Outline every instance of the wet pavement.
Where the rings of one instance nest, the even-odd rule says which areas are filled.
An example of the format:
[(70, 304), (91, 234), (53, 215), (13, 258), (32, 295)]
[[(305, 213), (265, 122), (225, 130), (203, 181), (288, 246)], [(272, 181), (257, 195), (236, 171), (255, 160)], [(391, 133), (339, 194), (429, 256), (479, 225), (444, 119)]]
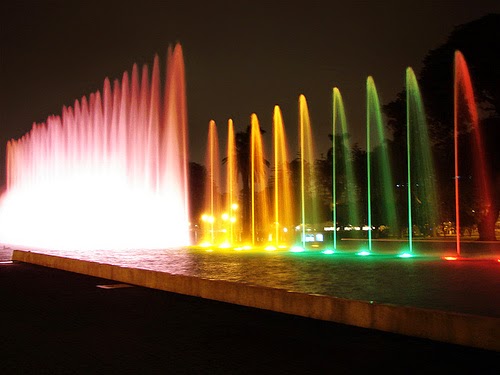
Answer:
[(386, 333), (233, 305), (139, 287), (125, 287), (113, 281), (22, 263), (9, 263), (9, 251), (0, 251), (0, 318), (2, 339), (0, 343), (0, 374), (115, 374), (323, 374), (340, 373), (345, 374), (381, 371), (388, 373), (412, 373), (497, 374), (500, 353)]

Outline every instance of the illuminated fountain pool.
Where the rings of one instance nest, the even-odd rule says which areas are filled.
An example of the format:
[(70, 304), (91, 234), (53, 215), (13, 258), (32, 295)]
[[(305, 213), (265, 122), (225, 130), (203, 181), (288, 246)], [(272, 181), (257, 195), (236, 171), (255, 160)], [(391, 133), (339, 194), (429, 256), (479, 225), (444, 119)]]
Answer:
[(496, 317), (500, 317), (500, 300), (492, 297), (500, 294), (499, 272), (500, 263), (491, 257), (466, 261), (448, 261), (436, 256), (417, 256), (410, 259), (402, 259), (391, 254), (377, 256), (357, 257), (350, 254), (325, 254), (319, 251), (296, 253), (288, 251), (236, 251), (232, 250), (179, 248), (181, 249), (124, 251), (110, 250), (96, 252), (80, 251), (38, 251), (42, 253), (96, 262), (184, 275), (276, 288), (302, 293), (323, 295), (374, 302)]
[[(332, 143), (332, 196), (326, 203), (328, 218), (325, 222), (317, 187), (322, 184), (315, 170), (314, 147), (309, 113), (305, 96), (299, 96), (299, 158), (290, 162), (281, 110), (276, 105), (273, 118), (273, 177), (268, 175), (266, 154), (258, 118), (253, 114), (247, 132), (236, 135), (229, 119), (227, 156), (220, 159), (215, 123), (211, 120), (207, 151), (204, 214), (196, 218), (188, 209), (186, 102), (182, 50), (178, 45), (169, 52), (162, 97), (159, 62), (156, 57), (150, 76), (147, 66), (134, 67), (130, 76), (125, 72), (121, 81), (105, 81), (102, 93), (97, 92), (63, 109), (62, 117), (53, 116), (20, 139), (7, 144), (7, 188), (0, 203), (0, 242), (22, 249), (99, 263), (268, 287), (302, 293), (495, 317), (500, 317), (500, 291), (498, 259), (478, 257), (475, 244), (460, 247), (460, 236), (454, 241), (418, 241), (410, 229), (405, 236), (393, 229), (392, 238), (382, 242), (372, 236), (377, 221), (402, 229), (425, 223), (437, 224), (435, 217), (435, 204), (423, 198), (433, 195), (422, 187), (432, 185), (431, 159), (425, 157), (426, 165), (416, 165), (429, 145), (427, 139), (414, 143), (415, 134), (408, 132), (406, 193), (396, 203), (394, 194), (382, 195), (396, 188), (389, 178), (391, 170), (386, 153), (380, 106), (373, 79), (367, 81), (368, 105), (367, 136), (377, 129), (381, 155), (373, 160), (367, 154), (365, 187), (355, 190), (353, 160), (348, 160), (347, 125), (340, 92), (334, 89), (334, 115), (333, 134), (340, 137), (338, 150)], [(368, 228), (364, 239), (349, 241), (336, 235), (343, 220), (346, 227)], [(421, 115), (418, 87), (412, 71), (408, 69), (407, 78), (412, 98), (409, 109)], [(305, 249), (310, 236), (325, 239), (327, 227), (334, 236), (319, 247)], [(194, 241), (198, 247), (190, 246), (190, 219), (199, 220), (200, 236)], [(377, 160), (382, 163), (376, 170), (384, 170), (381, 187), (370, 172)], [(406, 125), (421, 136), (427, 126), (418, 119)], [(225, 197), (219, 169), (224, 159), (226, 167)], [(395, 210), (407, 205), (407, 213), (396, 218)], [(489, 190), (481, 188), (485, 203), (489, 203)], [(498, 243), (494, 243), (490, 255), (498, 254)], [(406, 259), (396, 256), (409, 249)], [(451, 250), (449, 261), (440, 258)], [(247, 165), (241, 163), (241, 156), (246, 154)], [(255, 251), (246, 251), (248, 241)], [(455, 227), (459, 229), (458, 208)], [(238, 185), (239, 176), (246, 184)]]

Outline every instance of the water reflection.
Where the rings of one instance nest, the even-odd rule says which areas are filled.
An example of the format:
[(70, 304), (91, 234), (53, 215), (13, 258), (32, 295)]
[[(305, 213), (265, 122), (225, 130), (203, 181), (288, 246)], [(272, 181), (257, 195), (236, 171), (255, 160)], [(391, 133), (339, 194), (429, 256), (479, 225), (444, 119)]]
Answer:
[(110, 264), (213, 279), (284, 289), (290, 291), (394, 304), (500, 317), (500, 302), (496, 296), (500, 295), (500, 264), (490, 261), (447, 262), (437, 258), (416, 258), (408, 259), (325, 255), (319, 252), (292, 253), (288, 252), (225, 252), (188, 249), (168, 249), (163, 250), (105, 251), (99, 252), (51, 251), (43, 250), (44, 253)]

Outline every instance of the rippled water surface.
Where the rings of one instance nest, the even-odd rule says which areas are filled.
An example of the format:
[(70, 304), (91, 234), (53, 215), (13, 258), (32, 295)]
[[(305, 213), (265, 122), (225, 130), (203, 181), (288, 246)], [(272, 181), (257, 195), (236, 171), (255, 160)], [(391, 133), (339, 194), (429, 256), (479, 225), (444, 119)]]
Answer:
[(50, 254), (124, 266), (199, 277), (210, 279), (216, 279), (283, 289), (291, 291), (394, 304), (500, 317), (500, 263), (491, 260), (446, 261), (436, 257), (428, 257), (404, 259), (389, 257), (366, 257), (331, 255), (315, 252), (292, 253), (288, 252), (248, 252), (244, 251), (210, 252), (192, 249), (170, 249), (162, 250), (106, 251), (99, 252), (57, 251), (36, 251)]

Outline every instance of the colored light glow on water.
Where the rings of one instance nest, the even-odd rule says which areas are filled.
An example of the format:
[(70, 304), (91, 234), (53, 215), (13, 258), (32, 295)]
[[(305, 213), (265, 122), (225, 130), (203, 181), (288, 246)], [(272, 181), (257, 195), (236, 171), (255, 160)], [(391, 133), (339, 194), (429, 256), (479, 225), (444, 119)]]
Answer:
[(398, 255), (399, 258), (410, 258), (414, 256), (415, 255), (410, 254), (412, 253), (405, 252), (403, 253)]
[(331, 255), (329, 254), (334, 254), (334, 250), (330, 249), (327, 249), (322, 252), (324, 254)]
[(361, 256), (367, 256), (371, 255), (371, 252), (370, 252), (366, 250), (363, 250), (357, 253), (356, 254), (356, 255)]
[(448, 256), (441, 258), (448, 261), (454, 261), (458, 260), (458, 257), (452, 256)]
[[(420, 227), (425, 223), (433, 225), (438, 222), (438, 212), (437, 214), (438, 201), (435, 176), (430, 138), (428, 132), (428, 127), (426, 119), (425, 110), (417, 79), (412, 68), (408, 67), (406, 71), (407, 133), (407, 188), (407, 194), (408, 228), (413, 228), (414, 224)], [(408, 249), (411, 254), (413, 245), (413, 230), (408, 230)]]
[[(346, 216), (337, 210), (339, 205), (348, 205), (347, 216), (347, 222), (359, 224), (360, 220), (359, 200), (356, 196), (356, 189), (348, 188), (344, 188), (347, 186), (354, 186), (356, 182), (356, 175), (353, 161), (350, 156), (352, 148), (350, 140), (346, 115), (342, 96), (339, 89), (335, 87), (332, 94), (333, 98), (332, 141), (332, 225), (331, 229), (333, 232), (333, 247), (337, 248), (337, 232), (334, 228), (338, 221), (337, 217)], [(345, 182), (341, 184), (341, 178), (337, 179), (337, 176), (343, 168), (345, 175)], [(336, 185), (339, 181), (339, 186)]]
[(492, 194), (491, 187), (493, 186), (489, 169), (484, 166), (488, 165), (484, 151), (483, 137), (477, 102), (476, 104), (473, 85), (467, 63), (462, 53), (455, 50), (454, 69), (454, 123), (455, 185), (455, 214), (456, 252), (459, 257), (461, 254), (461, 241), (460, 237), (461, 229), (460, 216), (462, 211), (460, 206), (461, 201), (459, 189), (460, 174), (464, 172), (461, 160), (459, 156), (459, 138), (464, 115), (467, 113), (471, 129), (470, 145), (473, 151), (473, 174), (472, 179), (474, 186), (480, 197), (479, 202), (479, 211), (487, 212), (491, 212), (492, 202)]
[(246, 245), (242, 246), (236, 247), (234, 249), (235, 251), (250, 250), (254, 248), (250, 245)]
[(290, 252), (297, 253), (303, 252), (306, 250), (303, 247), (299, 246), (293, 246), (290, 250)]

